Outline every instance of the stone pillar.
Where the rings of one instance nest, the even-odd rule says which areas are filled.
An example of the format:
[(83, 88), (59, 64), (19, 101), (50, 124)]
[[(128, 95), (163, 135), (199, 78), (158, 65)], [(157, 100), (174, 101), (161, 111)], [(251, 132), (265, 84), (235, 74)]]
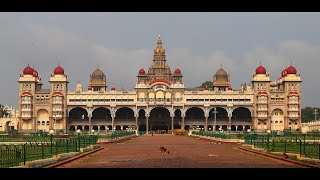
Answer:
[(149, 129), (148, 118), (149, 120), (149, 115), (146, 115), (146, 134), (148, 134)]
[(171, 116), (171, 130), (174, 131), (174, 116)]
[(121, 127), (121, 130), (123, 130), (123, 126), (119, 126)]
[(184, 117), (186, 116), (182, 115), (181, 114), (182, 121), (181, 125), (181, 129), (184, 130)]
[(231, 127), (231, 122), (232, 114), (228, 114), (229, 121), (228, 126)]
[(208, 131), (208, 116), (205, 116), (205, 131)]
[(112, 115), (111, 118), (112, 116), (112, 131), (116, 131), (114, 129), (114, 122), (115, 116)]
[(93, 116), (90, 115), (88, 116), (89, 120), (89, 133), (91, 134), (92, 127), (91, 126), (91, 117)]
[(138, 116), (135, 116), (135, 122), (136, 130), (139, 130), (138, 121)]

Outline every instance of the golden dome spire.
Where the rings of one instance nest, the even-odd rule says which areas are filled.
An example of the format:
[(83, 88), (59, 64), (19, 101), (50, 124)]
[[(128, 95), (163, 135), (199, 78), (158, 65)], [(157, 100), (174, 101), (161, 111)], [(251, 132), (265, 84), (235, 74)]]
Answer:
[(162, 42), (160, 34), (158, 35), (157, 48), (162, 48)]

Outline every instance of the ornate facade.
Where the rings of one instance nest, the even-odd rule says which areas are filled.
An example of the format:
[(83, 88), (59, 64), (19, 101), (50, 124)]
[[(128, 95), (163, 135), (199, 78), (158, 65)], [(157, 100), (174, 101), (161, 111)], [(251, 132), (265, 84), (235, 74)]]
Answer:
[(271, 82), (269, 74), (261, 64), (253, 74), (251, 85), (242, 85), (237, 91), (231, 88), (229, 75), (222, 67), (213, 75), (213, 87), (188, 89), (184, 87), (182, 73), (180, 69), (171, 70), (166, 61), (165, 50), (162, 45), (162, 41), (159, 35), (157, 46), (154, 50), (153, 63), (147, 72), (143, 68), (138, 71), (136, 87), (133, 91), (117, 90), (113, 87), (107, 90), (106, 75), (98, 68), (90, 76), (90, 80), (87, 91), (79, 82), (74, 91), (68, 91), (68, 80), (63, 68), (59, 65), (50, 76), (50, 89), (42, 89), (41, 78), (35, 69), (28, 66), (24, 69), (19, 79), (19, 94), (20, 130), (43, 130), (48, 131), (49, 129), (74, 130), (80, 129), (89, 131), (93, 129), (97, 131), (113, 130), (137, 129), (145, 131), (164, 129), (199, 129), (208, 130), (219, 129), (235, 131), (240, 131), (251, 128), (257, 131), (290, 129), (294, 130), (301, 129), (301, 82), (300, 75), (292, 65), (284, 69), (277, 81)]

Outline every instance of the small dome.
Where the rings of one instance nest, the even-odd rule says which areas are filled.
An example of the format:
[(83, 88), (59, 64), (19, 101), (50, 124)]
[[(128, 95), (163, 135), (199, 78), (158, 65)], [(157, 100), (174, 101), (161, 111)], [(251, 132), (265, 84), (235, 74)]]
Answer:
[(77, 89), (81, 89), (80, 88), (82, 89), (82, 84), (79, 82), (76, 86)]
[(111, 90), (113, 90), (113, 91), (117, 89), (114, 87), (112, 87)]
[(226, 71), (224, 69), (220, 68), (216, 73), (215, 75), (216, 79), (216, 81), (228, 81), (228, 75)]
[(94, 89), (90, 87), (89, 86), (88, 91), (92, 91)]
[(286, 73), (289, 74), (296, 74), (297, 72), (296, 68), (291, 65), (286, 69)]
[(99, 68), (95, 70), (91, 75), (91, 81), (105, 81), (106, 76), (105, 75), (103, 72), (103, 70), (102, 72)]
[(181, 70), (177, 68), (176, 70), (175, 68), (174, 74), (177, 75), (181, 74)]
[(281, 76), (281, 77), (285, 77), (287, 73), (287, 71), (286, 73), (287, 67), (282, 71)]
[(33, 67), (33, 75), (36, 77), (38, 77), (38, 73)]
[(266, 70), (261, 64), (260, 66), (256, 68), (256, 74), (266, 74)]
[(205, 90), (209, 90), (208, 86), (206, 85), (207, 86), (203, 89)]
[(145, 70), (144, 69), (140, 69), (139, 71), (139, 75), (145, 75)]
[(59, 74), (62, 75), (64, 74), (64, 70), (60, 65), (54, 69), (54, 74), (57, 75)]
[(28, 65), (25, 69), (24, 67), (23, 74), (26, 75), (33, 75), (33, 71), (34, 72), (33, 68), (32, 68)]
[(229, 87), (226, 89), (231, 90), (232, 90), (232, 87)]

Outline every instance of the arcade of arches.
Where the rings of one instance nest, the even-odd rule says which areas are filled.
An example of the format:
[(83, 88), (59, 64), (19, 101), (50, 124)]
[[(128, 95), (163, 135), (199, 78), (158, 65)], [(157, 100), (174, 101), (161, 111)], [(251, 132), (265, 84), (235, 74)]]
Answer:
[(68, 125), (68, 130), (73, 131), (78, 129), (86, 131), (95, 130), (95, 131), (118, 130), (135, 130), (144, 131), (169, 130), (179, 129), (192, 130), (197, 129), (211, 131), (215, 130), (234, 131), (243, 131), (252, 127), (252, 118), (250, 110), (245, 107), (236, 107), (228, 111), (227, 108), (221, 107), (212, 107), (205, 109), (202, 107), (189, 107), (173, 109), (169, 109), (165, 107), (159, 107), (135, 109), (128, 107), (120, 107), (115, 109), (104, 107), (99, 107), (92, 110), (87, 108), (76, 107), (69, 110)]

